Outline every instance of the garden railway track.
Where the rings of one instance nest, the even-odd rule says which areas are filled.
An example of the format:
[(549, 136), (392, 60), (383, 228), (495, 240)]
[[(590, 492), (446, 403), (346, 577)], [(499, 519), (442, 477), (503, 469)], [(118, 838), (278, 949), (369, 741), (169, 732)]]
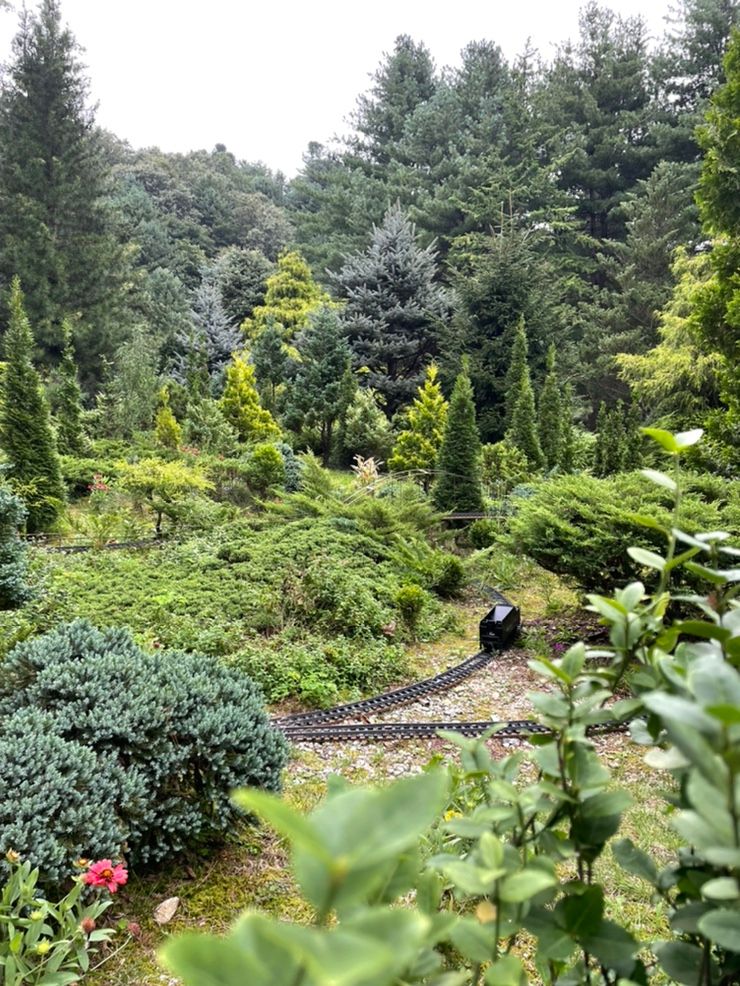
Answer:
[[(535, 733), (548, 734), (550, 729), (533, 720), (439, 721), (409, 722), (368, 722), (367, 718), (451, 689), (486, 666), (497, 656), (504, 655), (519, 628), (518, 611), (515, 628), (502, 643), (506, 645), (496, 649), (484, 649), (455, 666), (433, 677), (365, 699), (322, 710), (287, 715), (271, 720), (291, 742), (298, 743), (348, 742), (380, 742), (410, 739), (433, 739), (442, 731), (456, 732), (464, 736), (475, 737), (493, 730), (498, 738), (525, 738)], [(496, 607), (501, 606), (509, 610), (517, 608), (500, 593), (486, 586), (479, 586), (482, 592), (491, 598)], [(592, 728), (593, 732), (615, 731), (623, 728), (623, 724), (611, 722)]]

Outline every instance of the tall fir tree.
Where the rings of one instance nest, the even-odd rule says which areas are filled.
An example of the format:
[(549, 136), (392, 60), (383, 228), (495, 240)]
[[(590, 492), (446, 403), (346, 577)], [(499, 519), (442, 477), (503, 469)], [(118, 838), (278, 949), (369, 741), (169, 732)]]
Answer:
[(439, 372), (436, 364), (431, 363), (427, 369), (423, 384), (418, 388), (416, 397), (405, 413), (405, 425), (398, 436), (388, 463), (390, 469), (394, 471), (420, 470), (424, 478), (423, 485), (428, 490), (436, 466), (445, 431), (449, 406), (443, 394), (439, 380)]
[(561, 392), (556, 365), (556, 353), (554, 344), (550, 345), (547, 356), (546, 374), (539, 399), (538, 414), (538, 434), (540, 446), (543, 454), (545, 467), (550, 470), (560, 465), (562, 448), (562, 424), (563, 412)]
[(332, 452), (335, 427), (345, 412), (352, 398), (355, 385), (349, 374), (349, 351), (341, 333), (338, 315), (332, 308), (323, 307), (312, 316), (309, 326), (298, 338), (297, 345), (300, 359), (287, 401), (286, 420), (298, 428), (316, 429), (319, 434), (319, 448), (324, 464), (328, 464)]
[(28, 509), (27, 527), (31, 532), (47, 529), (55, 522), (64, 504), (65, 492), (51, 421), (49, 408), (38, 373), (32, 362), (34, 343), (30, 322), (26, 313), (20, 280), (16, 275), (12, 282), (10, 296), (10, 318), (4, 341), (5, 370), (0, 408), (0, 442), (10, 464), (9, 478), (13, 487), (25, 501)]
[(58, 386), (56, 394), (56, 405), (57, 443), (59, 451), (65, 454), (78, 455), (83, 452), (85, 443), (82, 422), (82, 395), (79, 381), (70, 321), (66, 318), (62, 325), (64, 344), (61, 360), (58, 369)]
[(574, 394), (572, 384), (568, 383), (564, 387), (561, 405), (562, 414), (561, 425), (561, 449), (559, 465), (562, 471), (566, 473), (572, 472), (575, 467), (575, 442), (576, 438), (573, 417)]
[(382, 225), (374, 228), (370, 245), (365, 252), (349, 257), (340, 271), (333, 279), (340, 297), (346, 300), (341, 317), (355, 367), (368, 367), (368, 384), (383, 395), (391, 414), (408, 401), (422, 381), (425, 366), (436, 351), (440, 324), (447, 311), (446, 295), (436, 282), (436, 255), (433, 247), (422, 248), (417, 242), (415, 227), (397, 203), (386, 212)]
[(545, 463), (538, 433), (536, 408), (529, 367), (526, 362), (516, 388), (510, 428), (507, 432), (506, 437), (510, 444), (518, 448), (526, 457), (531, 469), (541, 469)]
[(278, 389), (286, 380), (288, 354), (280, 332), (272, 321), (265, 328), (257, 337), (252, 344), (250, 352), (250, 362), (254, 365), (257, 384), (266, 407), (273, 412), (276, 408)]
[(239, 327), (231, 321), (224, 308), (216, 281), (212, 272), (206, 272), (199, 286), (194, 293), (191, 317), (197, 335), (202, 341), (202, 348), (205, 354), (208, 371), (212, 378), (222, 372), (231, 359), (234, 353), (240, 349), (243, 341)]
[(453, 512), (477, 512), (483, 509), (483, 500), (481, 482), (481, 445), (476, 421), (474, 395), (466, 366), (456, 378), (449, 406), (449, 411), (437, 464), (438, 478), (433, 489), (433, 500), (438, 509)]
[(87, 98), (87, 83), (79, 58), (79, 49), (70, 31), (62, 24), (59, 0), (42, 0), (37, 13), (22, 12), (19, 31), (13, 43), (13, 56), (0, 85), (0, 274), (7, 280), (18, 273), (24, 286), (29, 317), (36, 328), (37, 344), (44, 358), (53, 363), (60, 354), (61, 320), (69, 311), (81, 314), (75, 332), (83, 380), (88, 387), (98, 382), (104, 357), (110, 356), (120, 338), (121, 313), (125, 308), (130, 278), (124, 251), (117, 243), (105, 201), (109, 176), (101, 142)]
[(511, 426), (514, 410), (519, 394), (519, 386), (523, 373), (528, 369), (529, 351), (527, 335), (524, 319), (520, 318), (517, 323), (505, 378), (505, 425), (507, 429)]

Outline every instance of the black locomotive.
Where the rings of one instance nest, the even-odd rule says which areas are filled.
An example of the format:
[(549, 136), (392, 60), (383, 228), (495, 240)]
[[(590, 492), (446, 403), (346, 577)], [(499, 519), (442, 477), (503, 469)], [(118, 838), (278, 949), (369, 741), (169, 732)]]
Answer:
[(517, 636), (521, 621), (520, 609), (502, 598), (480, 622), (480, 644), (481, 650), (488, 651), (506, 649)]

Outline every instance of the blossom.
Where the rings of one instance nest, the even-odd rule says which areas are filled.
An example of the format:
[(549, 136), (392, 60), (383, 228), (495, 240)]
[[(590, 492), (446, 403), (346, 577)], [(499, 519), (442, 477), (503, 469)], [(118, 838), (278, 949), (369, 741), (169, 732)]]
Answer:
[(94, 919), (90, 917), (86, 917), (81, 920), (80, 927), (84, 934), (87, 935), (91, 934), (96, 928), (96, 923)]
[(94, 887), (104, 887), (111, 893), (115, 893), (119, 887), (125, 884), (128, 879), (128, 872), (122, 864), (113, 864), (111, 860), (101, 860), (91, 864), (88, 870), (82, 877), (83, 882)]

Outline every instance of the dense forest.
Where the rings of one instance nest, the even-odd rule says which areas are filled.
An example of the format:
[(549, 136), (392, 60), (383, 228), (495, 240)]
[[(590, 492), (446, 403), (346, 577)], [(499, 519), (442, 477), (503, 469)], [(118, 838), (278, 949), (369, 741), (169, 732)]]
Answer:
[[(186, 986), (643, 986), (667, 982), (716, 986), (738, 982), (740, 955), (740, 6), (736, 0), (679, 0), (662, 37), (592, 1), (581, 10), (579, 32), (548, 60), (530, 48), (511, 61), (493, 40), (470, 40), (455, 67), (439, 67), (423, 41), (400, 34), (359, 96), (345, 135), (311, 143), (294, 178), (238, 158), (223, 145), (182, 154), (131, 146), (95, 123), (94, 84), (59, 0), (24, 9), (0, 79), (0, 975), (3, 985)], [(369, 727), (387, 744), (369, 753), (352, 731)], [(382, 713), (341, 706), (372, 695)], [(481, 615), (507, 638), (479, 634)]]

